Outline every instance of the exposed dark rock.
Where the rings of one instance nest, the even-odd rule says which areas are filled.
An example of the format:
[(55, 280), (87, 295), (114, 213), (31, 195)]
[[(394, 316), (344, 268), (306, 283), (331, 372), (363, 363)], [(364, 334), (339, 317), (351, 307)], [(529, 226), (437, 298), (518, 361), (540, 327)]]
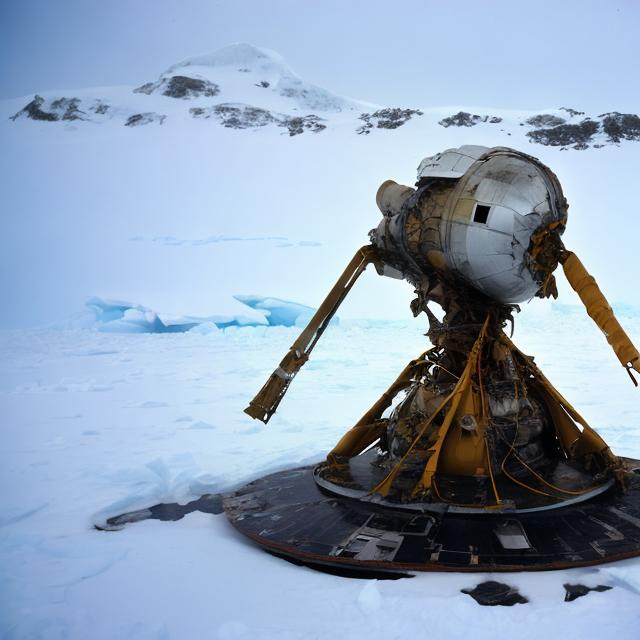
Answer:
[(148, 82), (138, 87), (133, 90), (134, 93), (140, 93), (150, 95), (158, 87), (159, 83)]
[(104, 115), (108, 111), (110, 107), (105, 103), (99, 100), (97, 100), (95, 104), (91, 107), (91, 110), (97, 114), (102, 115)]
[(270, 85), (271, 84), (267, 81), (261, 81), (254, 86), (257, 86), (263, 88), (268, 88)]
[(291, 137), (309, 131), (316, 133), (326, 129), (326, 125), (321, 122), (322, 118), (312, 114), (300, 117), (290, 117), (282, 119), (278, 126), (287, 128)]
[(323, 119), (313, 114), (296, 117), (275, 113), (254, 106), (242, 104), (220, 104), (207, 108), (197, 107), (189, 109), (193, 117), (206, 119), (214, 118), (220, 121), (223, 126), (236, 129), (260, 128), (271, 124), (288, 129), (290, 137), (309, 131), (316, 133), (326, 129)]
[(472, 589), (462, 589), (461, 592), (469, 595), (475, 599), (480, 605), (489, 606), (494, 606), (498, 605), (507, 606), (512, 606), (519, 603), (523, 604), (529, 601), (519, 593), (517, 588), (501, 583), (494, 581), (487, 581), (478, 585)]
[(152, 112), (148, 112), (142, 113), (135, 114), (129, 117), (125, 123), (125, 126), (139, 126), (149, 124), (155, 122), (162, 124), (166, 118), (166, 115), (159, 114)]
[(14, 121), (18, 118), (23, 116), (28, 117), (34, 120), (49, 121), (55, 121), (59, 119), (58, 115), (53, 113), (44, 111), (42, 108), (45, 99), (38, 95), (35, 95), (34, 99), (22, 109), (9, 118)]
[(588, 144), (599, 130), (600, 124), (596, 121), (591, 120), (587, 118), (578, 124), (563, 124), (553, 127), (536, 129), (527, 133), (531, 141), (540, 144), (547, 146), (557, 146), (566, 147), (572, 145), (574, 149), (584, 149), (588, 148)]
[(532, 126), (540, 128), (543, 127), (554, 127), (566, 123), (566, 119), (550, 114), (541, 114), (530, 117), (526, 120), (526, 124)]
[(403, 125), (415, 115), (422, 116), (424, 113), (416, 109), (384, 108), (371, 113), (363, 113), (358, 118), (366, 123), (356, 130), (358, 134), (369, 134), (373, 127), (387, 129), (395, 129)]
[(272, 113), (267, 110), (249, 105), (224, 103), (208, 108), (193, 108), (189, 110), (193, 117), (207, 119), (213, 117), (219, 120), (223, 126), (236, 129), (245, 129), (262, 127), (278, 121)]
[(585, 115), (585, 112), (576, 110), (571, 108), (564, 107), (560, 107), (559, 111), (560, 110), (567, 112), (570, 116), (571, 117), (580, 116)]
[(241, 129), (261, 127), (274, 122), (275, 118), (268, 110), (248, 105), (235, 106), (235, 105), (222, 104), (214, 106), (213, 110), (219, 117), (223, 126), (230, 128)]
[(210, 97), (217, 95), (220, 91), (218, 85), (205, 80), (192, 78), (185, 76), (173, 76), (169, 81), (163, 93), (163, 95), (175, 98)]
[(86, 119), (81, 116), (86, 115), (78, 109), (81, 101), (77, 98), (59, 98), (51, 101), (51, 108), (54, 112), (58, 112), (62, 113), (61, 119), (69, 121)]
[(570, 602), (587, 594), (592, 591), (603, 592), (612, 589), (612, 586), (602, 585), (598, 585), (595, 587), (590, 587), (580, 584), (564, 584), (565, 592), (565, 602)]
[(640, 140), (640, 116), (633, 114), (624, 114), (617, 112), (602, 114), (599, 117), (603, 118), (602, 123), (602, 127), (604, 132), (607, 136), (609, 142), (618, 143), (623, 139), (636, 141)]
[(69, 121), (86, 119), (86, 114), (79, 110), (80, 100), (77, 98), (57, 98), (53, 100), (46, 106), (46, 100), (39, 95), (35, 95), (33, 100), (29, 103), (21, 110), (12, 116), (11, 120), (15, 120), (20, 117), (27, 117), (34, 120), (47, 121), (55, 121), (62, 120)]
[(218, 85), (207, 80), (199, 79), (186, 76), (176, 75), (168, 79), (164, 78), (154, 83), (147, 83), (135, 89), (134, 93), (141, 93), (149, 95), (161, 89), (162, 89), (162, 95), (180, 99), (188, 99), (198, 97), (212, 97), (219, 94), (220, 90)]
[(483, 116), (462, 111), (441, 120), (437, 123), (446, 128), (453, 126), (458, 126), (471, 127), (481, 123), (489, 123), (494, 124), (502, 122), (502, 118), (494, 116), (484, 115)]

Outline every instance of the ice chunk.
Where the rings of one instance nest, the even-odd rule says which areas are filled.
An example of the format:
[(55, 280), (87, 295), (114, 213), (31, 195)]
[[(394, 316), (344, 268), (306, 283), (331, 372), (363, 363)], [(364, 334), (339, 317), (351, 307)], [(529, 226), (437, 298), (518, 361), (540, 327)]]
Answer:
[[(256, 310), (264, 310), (267, 322), (271, 326), (305, 326), (314, 314), (316, 309), (297, 303), (276, 298), (247, 295), (245, 296), (237, 295), (233, 297), (240, 302)], [(338, 318), (335, 316), (331, 323), (337, 324)]]
[(107, 300), (95, 297), (86, 301), (86, 306), (94, 312), (100, 331), (123, 333), (174, 333), (185, 332), (200, 324), (202, 320), (192, 319), (181, 322), (164, 322), (156, 312), (143, 306), (121, 301)]
[(93, 311), (97, 328), (103, 332), (126, 333), (182, 333), (188, 331), (204, 335), (213, 334), (222, 329), (234, 327), (281, 326), (304, 326), (315, 312), (314, 308), (281, 299), (261, 296), (234, 296), (235, 299), (257, 312), (252, 314), (215, 315), (208, 317), (181, 316), (171, 317), (136, 303), (93, 297), (86, 302), (86, 306)]

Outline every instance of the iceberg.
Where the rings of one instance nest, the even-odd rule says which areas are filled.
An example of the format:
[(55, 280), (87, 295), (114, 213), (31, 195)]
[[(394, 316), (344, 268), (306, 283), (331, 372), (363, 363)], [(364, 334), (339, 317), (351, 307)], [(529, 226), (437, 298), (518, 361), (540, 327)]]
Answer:
[[(254, 295), (234, 295), (235, 299), (253, 309), (265, 312), (265, 319), (270, 326), (305, 326), (314, 314), (317, 309), (311, 307), (290, 301), (283, 300), (278, 298), (265, 297)], [(335, 316), (330, 323), (337, 324), (338, 320)]]
[(85, 304), (93, 312), (98, 330), (103, 332), (126, 333), (181, 333), (190, 331), (205, 334), (231, 327), (264, 326), (304, 326), (315, 312), (314, 308), (297, 303), (276, 298), (253, 295), (247, 296), (237, 295), (233, 298), (257, 312), (251, 315), (236, 314), (216, 315), (206, 317), (184, 316), (172, 317), (139, 304), (123, 301), (92, 297)]

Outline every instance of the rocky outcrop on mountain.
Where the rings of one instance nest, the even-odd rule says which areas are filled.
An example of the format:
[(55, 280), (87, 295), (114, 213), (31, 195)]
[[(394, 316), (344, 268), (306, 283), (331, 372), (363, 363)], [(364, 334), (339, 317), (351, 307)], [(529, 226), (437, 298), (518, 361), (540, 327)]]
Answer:
[(76, 98), (58, 98), (50, 100), (46, 100), (39, 95), (35, 95), (32, 101), (28, 103), (25, 107), (12, 116), (11, 120), (15, 120), (21, 117), (26, 117), (34, 120), (47, 121), (57, 121), (61, 120), (70, 121), (87, 119), (85, 114), (79, 110), (80, 100)]
[(391, 129), (395, 129), (403, 125), (411, 119), (414, 115), (422, 116), (423, 112), (416, 109), (384, 108), (371, 113), (363, 113), (358, 118), (365, 123), (355, 131), (359, 134), (363, 134), (368, 135), (373, 128)]
[(110, 106), (99, 99), (95, 101), (94, 105), (90, 107), (90, 110), (99, 115), (104, 115), (110, 110)]
[(484, 129), (492, 134), (490, 144), (510, 144), (512, 134), (538, 145), (580, 150), (640, 141), (640, 114), (612, 111), (596, 116), (567, 106), (538, 112), (504, 111), (502, 116), (461, 111), (454, 113), (432, 109), (424, 112), (416, 108), (380, 107), (335, 94), (298, 77), (278, 53), (247, 44), (234, 44), (205, 55), (189, 58), (171, 66), (154, 82), (148, 82), (136, 88), (106, 87), (97, 92), (87, 89), (75, 93), (39, 95), (24, 100), (24, 106), (15, 114), (16, 105), (4, 113), (12, 120), (32, 120), (85, 126), (84, 121), (130, 127), (164, 123), (168, 118), (172, 126), (178, 126), (188, 116), (230, 129), (253, 130), (270, 127), (289, 137), (329, 130), (367, 136), (379, 129), (396, 130), (415, 118), (414, 127), (430, 133), (433, 126), (465, 128), (502, 123), (497, 127)]
[(622, 139), (636, 141), (640, 140), (640, 116), (633, 114), (625, 114), (617, 112), (612, 112), (599, 115), (602, 120), (602, 130), (607, 136), (608, 141), (615, 143), (619, 143)]
[(551, 114), (539, 114), (528, 118), (525, 122), (525, 124), (538, 128), (553, 127), (567, 123), (565, 119), (555, 115)]
[(440, 120), (438, 124), (446, 128), (451, 126), (464, 127), (471, 127), (481, 123), (487, 123), (496, 124), (502, 122), (502, 118), (496, 116), (471, 114), (471, 113), (460, 111), (458, 113)]
[(530, 139), (533, 142), (547, 146), (554, 146), (567, 147), (571, 146), (575, 149), (586, 149), (592, 141), (594, 136), (600, 130), (600, 124), (596, 121), (587, 118), (576, 124), (562, 124), (551, 127), (535, 129), (526, 134)]
[(213, 118), (217, 120), (224, 126), (228, 128), (239, 129), (259, 128), (276, 122), (276, 119), (270, 111), (249, 105), (243, 104), (232, 104), (224, 103), (205, 108), (199, 107), (190, 108), (190, 112), (193, 117), (206, 119)]
[(58, 97), (46, 99), (36, 94), (33, 99), (19, 111), (9, 118), (14, 121), (22, 118), (26, 118), (38, 121), (52, 122), (61, 121), (91, 121), (105, 119), (97, 116), (103, 116), (109, 112), (110, 106), (102, 100), (96, 99), (82, 101), (78, 98)]
[(164, 77), (154, 83), (147, 83), (135, 89), (133, 93), (142, 93), (148, 95), (158, 92), (165, 96), (180, 99), (188, 99), (200, 97), (214, 97), (220, 93), (219, 85), (204, 79), (197, 78), (181, 75), (175, 75), (170, 77)]
[[(607, 144), (618, 144), (623, 140), (640, 141), (640, 116), (634, 114), (615, 112), (601, 114), (596, 118), (587, 117), (578, 122), (567, 122), (564, 118), (551, 114), (540, 114), (528, 118), (521, 126), (526, 125), (536, 127), (526, 134), (531, 142), (548, 146), (558, 146), (564, 149), (572, 148), (578, 150), (582, 150), (591, 147), (601, 148)], [(567, 112), (572, 119), (585, 113), (573, 109), (563, 107), (558, 110)]]
[(130, 116), (125, 123), (125, 125), (130, 127), (146, 125), (152, 123), (163, 124), (167, 116), (153, 112), (146, 112), (144, 113), (138, 113)]
[(286, 128), (291, 137), (309, 131), (317, 133), (327, 128), (322, 122), (323, 119), (313, 114), (302, 116), (289, 116), (246, 104), (224, 104), (208, 107), (195, 107), (190, 109), (191, 116), (206, 119), (212, 118), (217, 120), (225, 127), (235, 129), (243, 129), (258, 128), (270, 125)]
[(570, 117), (584, 116), (585, 112), (566, 107), (560, 107), (559, 109), (560, 111), (564, 111), (568, 113)]
[(289, 136), (293, 136), (301, 134), (307, 131), (317, 133), (326, 129), (326, 125), (322, 123), (323, 119), (313, 114), (300, 117), (284, 117), (279, 121), (279, 126), (286, 128), (289, 132)]

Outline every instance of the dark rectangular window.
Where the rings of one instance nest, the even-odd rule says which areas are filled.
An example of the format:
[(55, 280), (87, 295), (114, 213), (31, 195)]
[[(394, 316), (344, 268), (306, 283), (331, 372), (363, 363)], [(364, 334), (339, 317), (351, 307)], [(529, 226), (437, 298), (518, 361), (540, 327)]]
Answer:
[(473, 220), (476, 222), (486, 224), (487, 222), (490, 210), (491, 207), (486, 205), (477, 204), (475, 210)]

